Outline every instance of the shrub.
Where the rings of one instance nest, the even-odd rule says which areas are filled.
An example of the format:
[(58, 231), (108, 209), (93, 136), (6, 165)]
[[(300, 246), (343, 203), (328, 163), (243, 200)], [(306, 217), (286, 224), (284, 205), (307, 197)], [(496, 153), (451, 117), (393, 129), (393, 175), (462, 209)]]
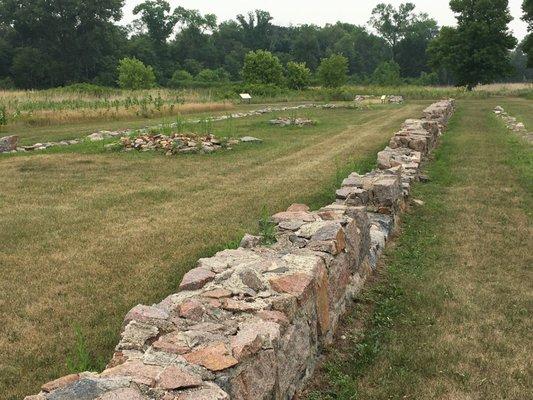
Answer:
[(306, 88), (309, 86), (311, 70), (307, 67), (305, 63), (297, 63), (292, 61), (287, 63), (287, 73), (286, 77), (287, 81), (287, 86), (292, 89), (301, 90)]
[(172, 77), (169, 82), (169, 86), (177, 88), (181, 87), (186, 86), (192, 82), (193, 81), (193, 77), (188, 71), (184, 70), (176, 70), (172, 76)]
[(10, 77), (7, 77), (0, 79), (0, 90), (4, 90), (15, 89), (15, 84), (12, 78)]
[(283, 68), (278, 58), (270, 52), (262, 50), (256, 50), (248, 53), (245, 58), (242, 73), (244, 79), (246, 83), (257, 84), (272, 84), (281, 86), (283, 82)]
[(118, 81), (120, 88), (129, 89), (135, 90), (140, 89), (147, 89), (153, 87), (155, 84), (155, 75), (152, 66), (146, 66), (139, 60), (135, 58), (124, 58), (119, 62), (118, 71), (119, 78)]
[(372, 75), (371, 79), (374, 84), (382, 86), (397, 86), (403, 84), (400, 74), (400, 66), (396, 62), (392, 61), (386, 61), (379, 64)]
[(435, 86), (439, 85), (440, 81), (438, 74), (435, 72), (428, 73), (424, 72), (423, 71), (418, 79), (417, 78), (415, 84), (423, 86)]
[(219, 82), (220, 78), (218, 73), (214, 70), (208, 69), (204, 69), (197, 75), (195, 79), (198, 81), (203, 82)]
[(202, 70), (203, 68), (202, 64), (198, 61), (194, 59), (186, 59), (184, 62), (184, 69), (194, 76), (198, 75)]
[(327, 87), (334, 88), (339, 87), (346, 83), (347, 79), (348, 67), (348, 62), (347, 58), (339, 54), (336, 54), (322, 60), (318, 69), (318, 73), (320, 80), (323, 85)]

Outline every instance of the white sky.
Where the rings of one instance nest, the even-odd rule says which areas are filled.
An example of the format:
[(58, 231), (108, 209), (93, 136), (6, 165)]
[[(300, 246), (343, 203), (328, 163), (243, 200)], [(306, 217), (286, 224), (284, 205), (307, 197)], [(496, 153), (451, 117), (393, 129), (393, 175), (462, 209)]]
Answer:
[[(181, 6), (191, 9), (197, 9), (204, 13), (213, 13), (217, 15), (219, 22), (230, 19), (234, 19), (237, 14), (243, 14), (256, 9), (262, 9), (270, 12), (274, 19), (274, 24), (283, 25), (311, 23), (322, 26), (327, 23), (334, 23), (338, 21), (352, 23), (364, 26), (370, 17), (372, 9), (380, 2), (390, 3), (396, 6), (404, 2), (410, 1), (416, 4), (418, 12), (425, 12), (437, 20), (440, 25), (453, 25), (455, 21), (454, 16), (449, 8), (449, 0), (328, 0), (324, 1), (308, 0), (272, 0), (268, 1), (252, 0), (168, 0), (172, 7)], [(527, 34), (527, 25), (520, 19), (522, 14), (521, 7), (523, 0), (509, 0), (511, 12), (514, 18), (510, 26), (516, 37), (520, 40)], [(132, 9), (143, 0), (126, 0), (126, 5), (124, 11), (124, 24), (133, 21)]]

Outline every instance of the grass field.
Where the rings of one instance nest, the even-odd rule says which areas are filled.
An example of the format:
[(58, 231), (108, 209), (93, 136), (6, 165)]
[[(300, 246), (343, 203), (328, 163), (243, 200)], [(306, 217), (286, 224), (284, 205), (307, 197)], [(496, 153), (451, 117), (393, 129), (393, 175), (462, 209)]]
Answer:
[[(172, 89), (160, 88), (132, 91), (83, 84), (45, 90), (13, 91), (0, 90), (0, 134), (19, 134), (24, 137), (28, 131), (34, 137), (34, 131), (66, 133), (70, 130), (79, 131), (89, 127), (100, 129), (107, 124), (122, 126), (126, 123), (139, 124), (151, 119), (171, 118), (178, 112), (184, 114), (202, 112), (229, 111), (239, 103), (238, 93), (245, 89), (242, 84), (234, 83), (211, 88), (183, 89)], [(428, 87), (405, 85), (395, 87), (365, 86), (348, 85), (337, 89), (314, 88), (298, 91), (278, 88), (256, 93), (252, 92), (252, 101), (255, 105), (269, 103), (284, 103), (310, 101), (320, 102), (343, 101), (352, 101), (356, 95), (369, 95), (380, 96), (386, 94), (401, 95), (410, 100), (437, 99), (448, 97), (461, 98), (486, 98), (494, 96), (519, 96), (532, 98), (533, 84), (528, 83), (500, 84), (481, 86), (470, 92), (464, 88), (446, 87)]]
[(432, 182), (415, 187), (414, 197), (425, 201), (425, 206), (415, 208), (404, 217), (401, 234), (388, 252), (380, 278), (362, 297), (356, 308), (352, 310), (335, 346), (330, 349), (325, 362), (311, 385), (307, 398), (311, 400), (382, 400), (386, 399), (521, 400), (533, 398), (533, 340), (531, 334), (533, 303), (533, 239), (532, 232), (533, 188), (533, 153), (525, 141), (509, 131), (490, 111), (498, 103), (533, 128), (533, 102), (519, 99), (492, 99), (484, 101), (462, 101), (441, 146), (428, 170)]
[(293, 202), (304, 202), (317, 206), (331, 200), (334, 185), (347, 173), (347, 168), (372, 166), (377, 151), (381, 149), (404, 119), (418, 116), (427, 101), (399, 106), (377, 106), (368, 111), (340, 110), (305, 110), (300, 114), (318, 120), (318, 126), (306, 128), (276, 128), (265, 123), (273, 114), (213, 125), (216, 135), (251, 135), (265, 139), (261, 145), (240, 144), (234, 150), (205, 155), (168, 157), (145, 153), (105, 153), (102, 143), (50, 150), (43, 153), (0, 156), (0, 207), (1, 279), (0, 287), (0, 392), (6, 400), (13, 400), (38, 390), (39, 384), (68, 372), (67, 361), (71, 356), (65, 349), (75, 349), (75, 331), (78, 327), (84, 335), (94, 368), (101, 368), (112, 352), (125, 312), (138, 303), (150, 304), (175, 291), (182, 274), (201, 256), (209, 254), (237, 240), (247, 231), (255, 232), (264, 206), (271, 212), (283, 209)]

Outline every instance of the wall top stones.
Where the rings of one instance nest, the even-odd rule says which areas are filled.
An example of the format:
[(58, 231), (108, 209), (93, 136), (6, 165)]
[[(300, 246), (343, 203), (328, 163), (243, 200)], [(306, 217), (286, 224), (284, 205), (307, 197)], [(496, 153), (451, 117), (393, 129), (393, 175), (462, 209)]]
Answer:
[(199, 260), (196, 267), (185, 274), (177, 293), (152, 306), (138, 305), (126, 315), (120, 340), (106, 369), (100, 374), (87, 372), (67, 376), (43, 385), (41, 393), (26, 400), (114, 399), (197, 400), (250, 400), (291, 399), (311, 375), (324, 344), (331, 341), (340, 318), (373, 270), (410, 192), (410, 185), (418, 179), (421, 162), (435, 146), (454, 110), (454, 100), (446, 100), (427, 107), (421, 120), (407, 120), (386, 149), (378, 154), (379, 169), (363, 175), (354, 172), (344, 180), (334, 203), (315, 211), (299, 203), (271, 217), (276, 229), (277, 242), (271, 246), (262, 246), (260, 237), (246, 235), (238, 249), (221, 251), (212, 257)]

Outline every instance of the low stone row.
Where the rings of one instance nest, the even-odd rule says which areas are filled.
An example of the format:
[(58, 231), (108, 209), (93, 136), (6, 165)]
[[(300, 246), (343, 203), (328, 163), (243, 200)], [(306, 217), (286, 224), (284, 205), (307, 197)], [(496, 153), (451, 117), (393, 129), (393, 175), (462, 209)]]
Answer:
[[(184, 122), (192, 125), (204, 122), (218, 122), (230, 119), (237, 119), (277, 112), (296, 110), (309, 108), (332, 109), (360, 109), (361, 107), (356, 104), (342, 105), (344, 104), (301, 104), (303, 105), (280, 107), (269, 107), (248, 112), (242, 112), (212, 117), (205, 119), (191, 119)], [(14, 135), (0, 138), (0, 153), (7, 152), (11, 153), (36, 151), (43, 150), (54, 147), (60, 147), (74, 145), (81, 143), (85, 138), (57, 141), (38, 143), (26, 146), (20, 146), (18, 137)], [(102, 141), (106, 139), (127, 137), (137, 133), (140, 135), (147, 135), (153, 127), (147, 127), (139, 130), (127, 129), (112, 131), (104, 130), (92, 133), (86, 137), (88, 141)], [(314, 121), (298, 118), (297, 121), (280, 121), (278, 125), (292, 125), (301, 126), (314, 124)], [(179, 124), (173, 123), (171, 127), (176, 128)]]
[(448, 100), (427, 107), (421, 120), (408, 120), (392, 139), (390, 145), (378, 155), (379, 169), (364, 175), (353, 173), (343, 183), (335, 202), (314, 212), (304, 205), (296, 204), (273, 216), (271, 220), (276, 233), (276, 244), (268, 246), (261, 245), (262, 237), (246, 235), (238, 249), (221, 251), (212, 257), (199, 260), (197, 267), (186, 273), (177, 293), (152, 306), (137, 305), (126, 315), (120, 341), (106, 370), (99, 374), (89, 372), (67, 376), (46, 384), (39, 395), (31, 396), (26, 400), (68, 400), (73, 399), (126, 400), (252, 400), (291, 399), (312, 374), (322, 347), (332, 339), (340, 318), (377, 265), (379, 256), (392, 232), (410, 190), (410, 184), (417, 179), (421, 162), (434, 147), (454, 110), (454, 101)]
[(517, 118), (510, 116), (504, 109), (504, 108), (500, 106), (496, 106), (493, 111), (496, 115), (502, 119), (506, 125), (508, 129), (521, 135), (525, 138), (528, 142), (533, 143), (533, 132), (528, 132), (528, 131), (524, 123), (518, 122)]

